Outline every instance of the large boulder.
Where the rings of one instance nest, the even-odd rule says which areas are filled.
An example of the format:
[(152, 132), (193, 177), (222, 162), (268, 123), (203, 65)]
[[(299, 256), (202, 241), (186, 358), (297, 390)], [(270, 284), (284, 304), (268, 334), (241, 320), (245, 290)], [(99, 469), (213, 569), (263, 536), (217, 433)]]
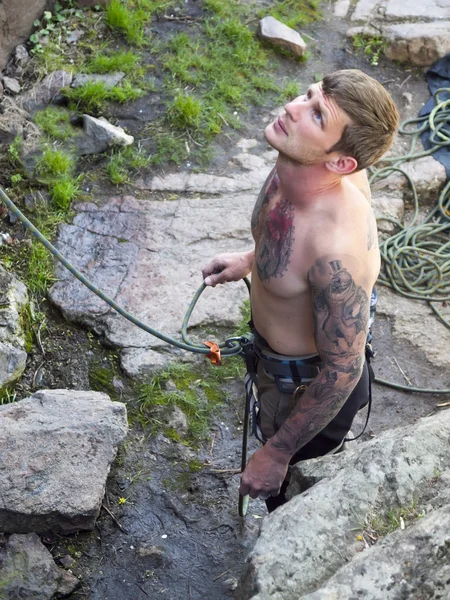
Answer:
[[(388, 512), (415, 507), (419, 515), (430, 504), (431, 510), (450, 504), (448, 477), (441, 488), (435, 484), (441, 474), (450, 471), (450, 411), (444, 411), (435, 416), (421, 419), (417, 424), (385, 432), (377, 438), (340, 455), (307, 461), (294, 467), (290, 487), (291, 500), (264, 520), (259, 538), (249, 558), (249, 567), (238, 596), (239, 600), (297, 600), (324, 588), (328, 595), (310, 595), (313, 599), (323, 598), (338, 599), (358, 597), (375, 598), (418, 598), (423, 596), (402, 595), (403, 583), (396, 576), (388, 580), (389, 574), (402, 573), (413, 551), (410, 542), (419, 554), (414, 557), (414, 564), (433, 564), (439, 569), (436, 553), (443, 552), (450, 543), (450, 530), (444, 524), (449, 522), (448, 508), (431, 519), (432, 531), (437, 531), (441, 518), (444, 529), (432, 544), (418, 543), (421, 533), (420, 527), (404, 540), (405, 553), (393, 551), (397, 541), (387, 542), (386, 558), (397, 561), (382, 571), (382, 580), (389, 583), (389, 593), (374, 596), (358, 591), (367, 587), (361, 583), (364, 531), (369, 519), (384, 518)], [(346, 595), (333, 595), (332, 581), (327, 581), (336, 575), (337, 583), (345, 582)], [(356, 558), (352, 577), (340, 576), (343, 568)], [(375, 546), (373, 551), (378, 557), (383, 552)], [(374, 581), (376, 571), (371, 571), (370, 581)], [(374, 560), (371, 567), (376, 570), (379, 564)], [(436, 580), (438, 574), (426, 575)], [(397, 544), (403, 533), (398, 532)]]
[(50, 9), (53, 4), (53, 0), (29, 0), (25, 1), (9, 0), (3, 0), (0, 4), (0, 72), (4, 68), (9, 57), (15, 47), (27, 40), (33, 29), (33, 24), (36, 19), (40, 18), (44, 11)]
[(128, 432), (125, 404), (111, 401), (106, 394), (88, 391), (58, 390), (44, 390), (16, 403), (0, 407), (0, 531), (11, 533), (21, 533), (46, 531), (50, 529), (64, 533), (93, 529), (100, 510), (105, 490), (106, 479), (120, 443)]
[(27, 354), (25, 349), (24, 312), (28, 303), (28, 294), (25, 286), (15, 277), (0, 266), (0, 389), (4, 386), (13, 383), (19, 379), (25, 369)]

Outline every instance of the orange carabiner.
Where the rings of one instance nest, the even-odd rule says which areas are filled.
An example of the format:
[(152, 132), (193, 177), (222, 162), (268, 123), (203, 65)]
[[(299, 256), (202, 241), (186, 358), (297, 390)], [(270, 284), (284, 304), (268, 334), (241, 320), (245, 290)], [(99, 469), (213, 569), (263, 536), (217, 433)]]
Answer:
[(217, 366), (221, 366), (222, 362), (220, 349), (217, 343), (207, 341), (209, 342), (203, 342), (206, 346), (210, 348), (210, 352), (206, 355), (211, 361), (213, 365)]

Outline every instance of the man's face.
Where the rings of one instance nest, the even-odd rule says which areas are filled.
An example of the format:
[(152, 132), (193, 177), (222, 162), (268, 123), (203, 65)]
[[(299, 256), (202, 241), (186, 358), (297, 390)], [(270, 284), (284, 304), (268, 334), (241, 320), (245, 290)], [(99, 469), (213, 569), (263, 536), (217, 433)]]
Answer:
[(292, 160), (301, 164), (318, 164), (330, 160), (331, 155), (326, 152), (341, 139), (344, 127), (350, 120), (346, 113), (341, 109), (333, 99), (325, 96), (322, 91), (322, 83), (310, 85), (305, 95), (298, 97), (286, 105), (284, 111), (271, 124), (266, 127), (264, 134), (268, 143), (281, 153), (284, 154)]

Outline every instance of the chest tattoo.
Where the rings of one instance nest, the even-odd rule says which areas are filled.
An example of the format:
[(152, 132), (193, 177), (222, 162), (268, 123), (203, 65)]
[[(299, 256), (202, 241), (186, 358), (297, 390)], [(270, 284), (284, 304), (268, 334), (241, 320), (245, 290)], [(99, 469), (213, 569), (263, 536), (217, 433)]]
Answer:
[(281, 200), (269, 213), (265, 221), (261, 237), (258, 244), (256, 260), (258, 273), (261, 280), (266, 281), (271, 278), (280, 277), (286, 272), (290, 261), (293, 245), (295, 228), (293, 224), (294, 220), (294, 209), (291, 203), (287, 200)]
[(279, 186), (279, 179), (275, 170), (273, 176), (269, 175), (268, 179), (263, 186), (260, 192), (253, 210), (251, 221), (251, 225), (253, 234), (256, 238), (259, 238), (262, 229), (264, 225), (264, 210), (265, 208), (278, 190)]

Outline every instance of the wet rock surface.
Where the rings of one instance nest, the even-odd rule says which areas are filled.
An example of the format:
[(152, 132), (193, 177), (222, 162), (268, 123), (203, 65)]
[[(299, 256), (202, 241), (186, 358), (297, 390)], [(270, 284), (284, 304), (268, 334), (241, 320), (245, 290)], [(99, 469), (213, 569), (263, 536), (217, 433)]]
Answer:
[(122, 403), (112, 402), (104, 393), (61, 390), (44, 390), (16, 403), (0, 407), (0, 445), (2, 457), (0, 465), (0, 486), (2, 491), (0, 505), (0, 531), (12, 533), (42, 532), (50, 529), (63, 533), (69, 533), (84, 529), (93, 529), (99, 513), (105, 490), (106, 480), (119, 443), (124, 439), (127, 430), (126, 409)]

